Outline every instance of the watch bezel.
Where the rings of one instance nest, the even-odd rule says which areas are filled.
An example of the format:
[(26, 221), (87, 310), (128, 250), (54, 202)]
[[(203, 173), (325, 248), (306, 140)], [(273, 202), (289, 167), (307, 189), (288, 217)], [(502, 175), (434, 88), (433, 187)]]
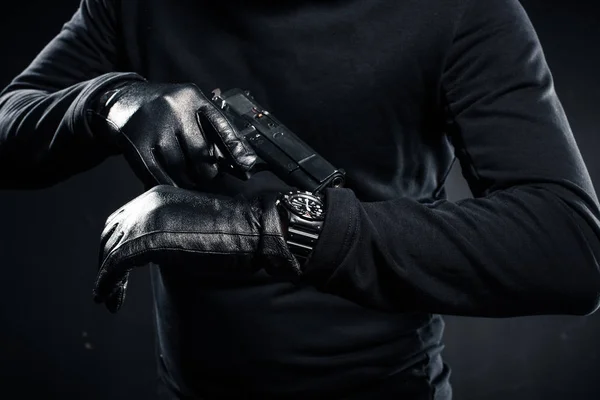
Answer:
[[(324, 221), (325, 217), (325, 205), (322, 196), (308, 191), (291, 191), (282, 195), (282, 203), (285, 207), (288, 210), (295, 216), (302, 219), (309, 221)], [(312, 216), (308, 217), (304, 214), (299, 213), (294, 207), (291, 203), (292, 198), (297, 196), (301, 196), (310, 197), (315, 201), (319, 203), (323, 210), (321, 216)]]

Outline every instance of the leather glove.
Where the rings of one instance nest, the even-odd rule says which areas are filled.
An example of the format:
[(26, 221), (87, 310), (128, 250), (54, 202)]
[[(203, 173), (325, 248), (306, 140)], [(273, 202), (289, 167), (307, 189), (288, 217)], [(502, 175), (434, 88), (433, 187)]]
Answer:
[(149, 188), (158, 184), (166, 184), (188, 188), (201, 188), (219, 172), (215, 149), (217, 142), (220, 146), (219, 150), (228, 152), (228, 161), (241, 171), (248, 171), (256, 162), (256, 154), (240, 137), (236, 130), (213, 103), (193, 84), (159, 84), (133, 80), (118, 83), (91, 103), (92, 110), (88, 112), (91, 131), (100, 136), (116, 154), (122, 153), (138, 178)]
[(193, 268), (195, 273), (226, 278), (234, 274), (252, 274), (263, 268), (271, 276), (293, 280), (301, 276), (300, 266), (287, 247), (284, 236), (286, 227), (275, 205), (278, 192), (268, 191), (249, 199), (197, 192), (160, 184), (134, 199), (109, 216), (101, 237), (100, 266), (94, 290), (94, 300), (99, 303), (104, 302), (109, 311), (117, 312), (124, 301), (129, 272), (135, 267), (155, 263), (172, 268)]

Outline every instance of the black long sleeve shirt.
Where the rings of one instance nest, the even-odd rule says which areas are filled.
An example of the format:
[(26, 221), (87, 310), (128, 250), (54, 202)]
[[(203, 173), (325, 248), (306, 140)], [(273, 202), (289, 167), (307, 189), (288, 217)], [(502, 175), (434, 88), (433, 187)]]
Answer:
[[(43, 188), (93, 167), (110, 155), (95, 139), (84, 117), (88, 102), (105, 87), (134, 73), (156, 82), (193, 82), (207, 93), (216, 87), (249, 89), (261, 103), (331, 163), (347, 170), (348, 188), (327, 191), (327, 220), (307, 271), (307, 285), (278, 282), (261, 273), (252, 279), (212, 282), (195, 277), (193, 271), (153, 270), (160, 367), (165, 381), (177, 396), (288, 398), (370, 398), (450, 399), (449, 369), (440, 362), (443, 322), (439, 314), (497, 317), (543, 314), (589, 314), (599, 306), (600, 211), (596, 194), (558, 98), (535, 31), (517, 0), (425, 0), (396, 2), (381, 0), (346, 0), (273, 2), (231, 0), (223, 3), (185, 0), (84, 0), (74, 16), (36, 58), (2, 93), (0, 100), (0, 184), (5, 188)], [(475, 197), (453, 203), (445, 199), (444, 182), (456, 158)]]

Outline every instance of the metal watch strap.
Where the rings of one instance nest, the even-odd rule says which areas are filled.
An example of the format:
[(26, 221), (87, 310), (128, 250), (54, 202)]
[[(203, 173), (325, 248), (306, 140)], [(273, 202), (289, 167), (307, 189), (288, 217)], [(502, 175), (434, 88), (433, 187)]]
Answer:
[(303, 265), (307, 262), (310, 257), (319, 237), (321, 230), (322, 222), (318, 223), (308, 223), (290, 212), (290, 220), (288, 226), (286, 242), (291, 252), (297, 259), (300, 264)]
[[(277, 202), (280, 212), (285, 212), (285, 217), (287, 220), (286, 242), (290, 251), (302, 266), (308, 261), (319, 238), (324, 221), (324, 200), (323, 195), (306, 191), (297, 190), (286, 193), (282, 193), (280, 198)], [(304, 201), (302, 199), (306, 200), (306, 211), (304, 208)]]

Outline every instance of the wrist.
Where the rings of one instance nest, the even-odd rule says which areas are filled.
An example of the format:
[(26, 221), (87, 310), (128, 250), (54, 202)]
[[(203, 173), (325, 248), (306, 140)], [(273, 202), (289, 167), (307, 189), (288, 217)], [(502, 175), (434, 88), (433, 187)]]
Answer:
[(142, 84), (143, 86), (147, 82), (140, 80), (122, 80), (113, 83), (113, 84), (106, 88), (94, 98), (90, 104), (90, 107), (93, 112), (103, 117), (107, 118), (112, 107), (133, 87)]
[(319, 240), (313, 251), (311, 259), (303, 268), (303, 275), (307, 281), (319, 288), (324, 289), (327, 285), (335, 272), (342, 268), (345, 260), (354, 258), (351, 251), (356, 241), (359, 240), (361, 207), (360, 201), (356, 197), (353, 191), (347, 188), (326, 188), (325, 192), (326, 196), (326, 212), (327, 217), (324, 222)]
[(325, 217), (324, 210), (324, 196), (321, 194), (315, 194), (304, 191), (292, 191), (280, 194), (277, 205), (281, 217), (281, 223), (283, 235), (286, 243), (291, 252), (302, 266), (306, 264), (310, 258), (320, 236)]
[[(139, 79), (131, 78), (118, 80), (106, 86), (100, 91), (89, 101), (87, 114), (88, 120), (88, 124), (100, 144), (110, 150), (111, 154), (116, 154), (120, 153), (120, 146), (118, 142), (119, 125), (111, 120), (111, 111), (120, 100), (129, 93), (134, 86), (147, 84), (141, 76)], [(129, 106), (129, 112), (131, 112), (131, 107)]]

